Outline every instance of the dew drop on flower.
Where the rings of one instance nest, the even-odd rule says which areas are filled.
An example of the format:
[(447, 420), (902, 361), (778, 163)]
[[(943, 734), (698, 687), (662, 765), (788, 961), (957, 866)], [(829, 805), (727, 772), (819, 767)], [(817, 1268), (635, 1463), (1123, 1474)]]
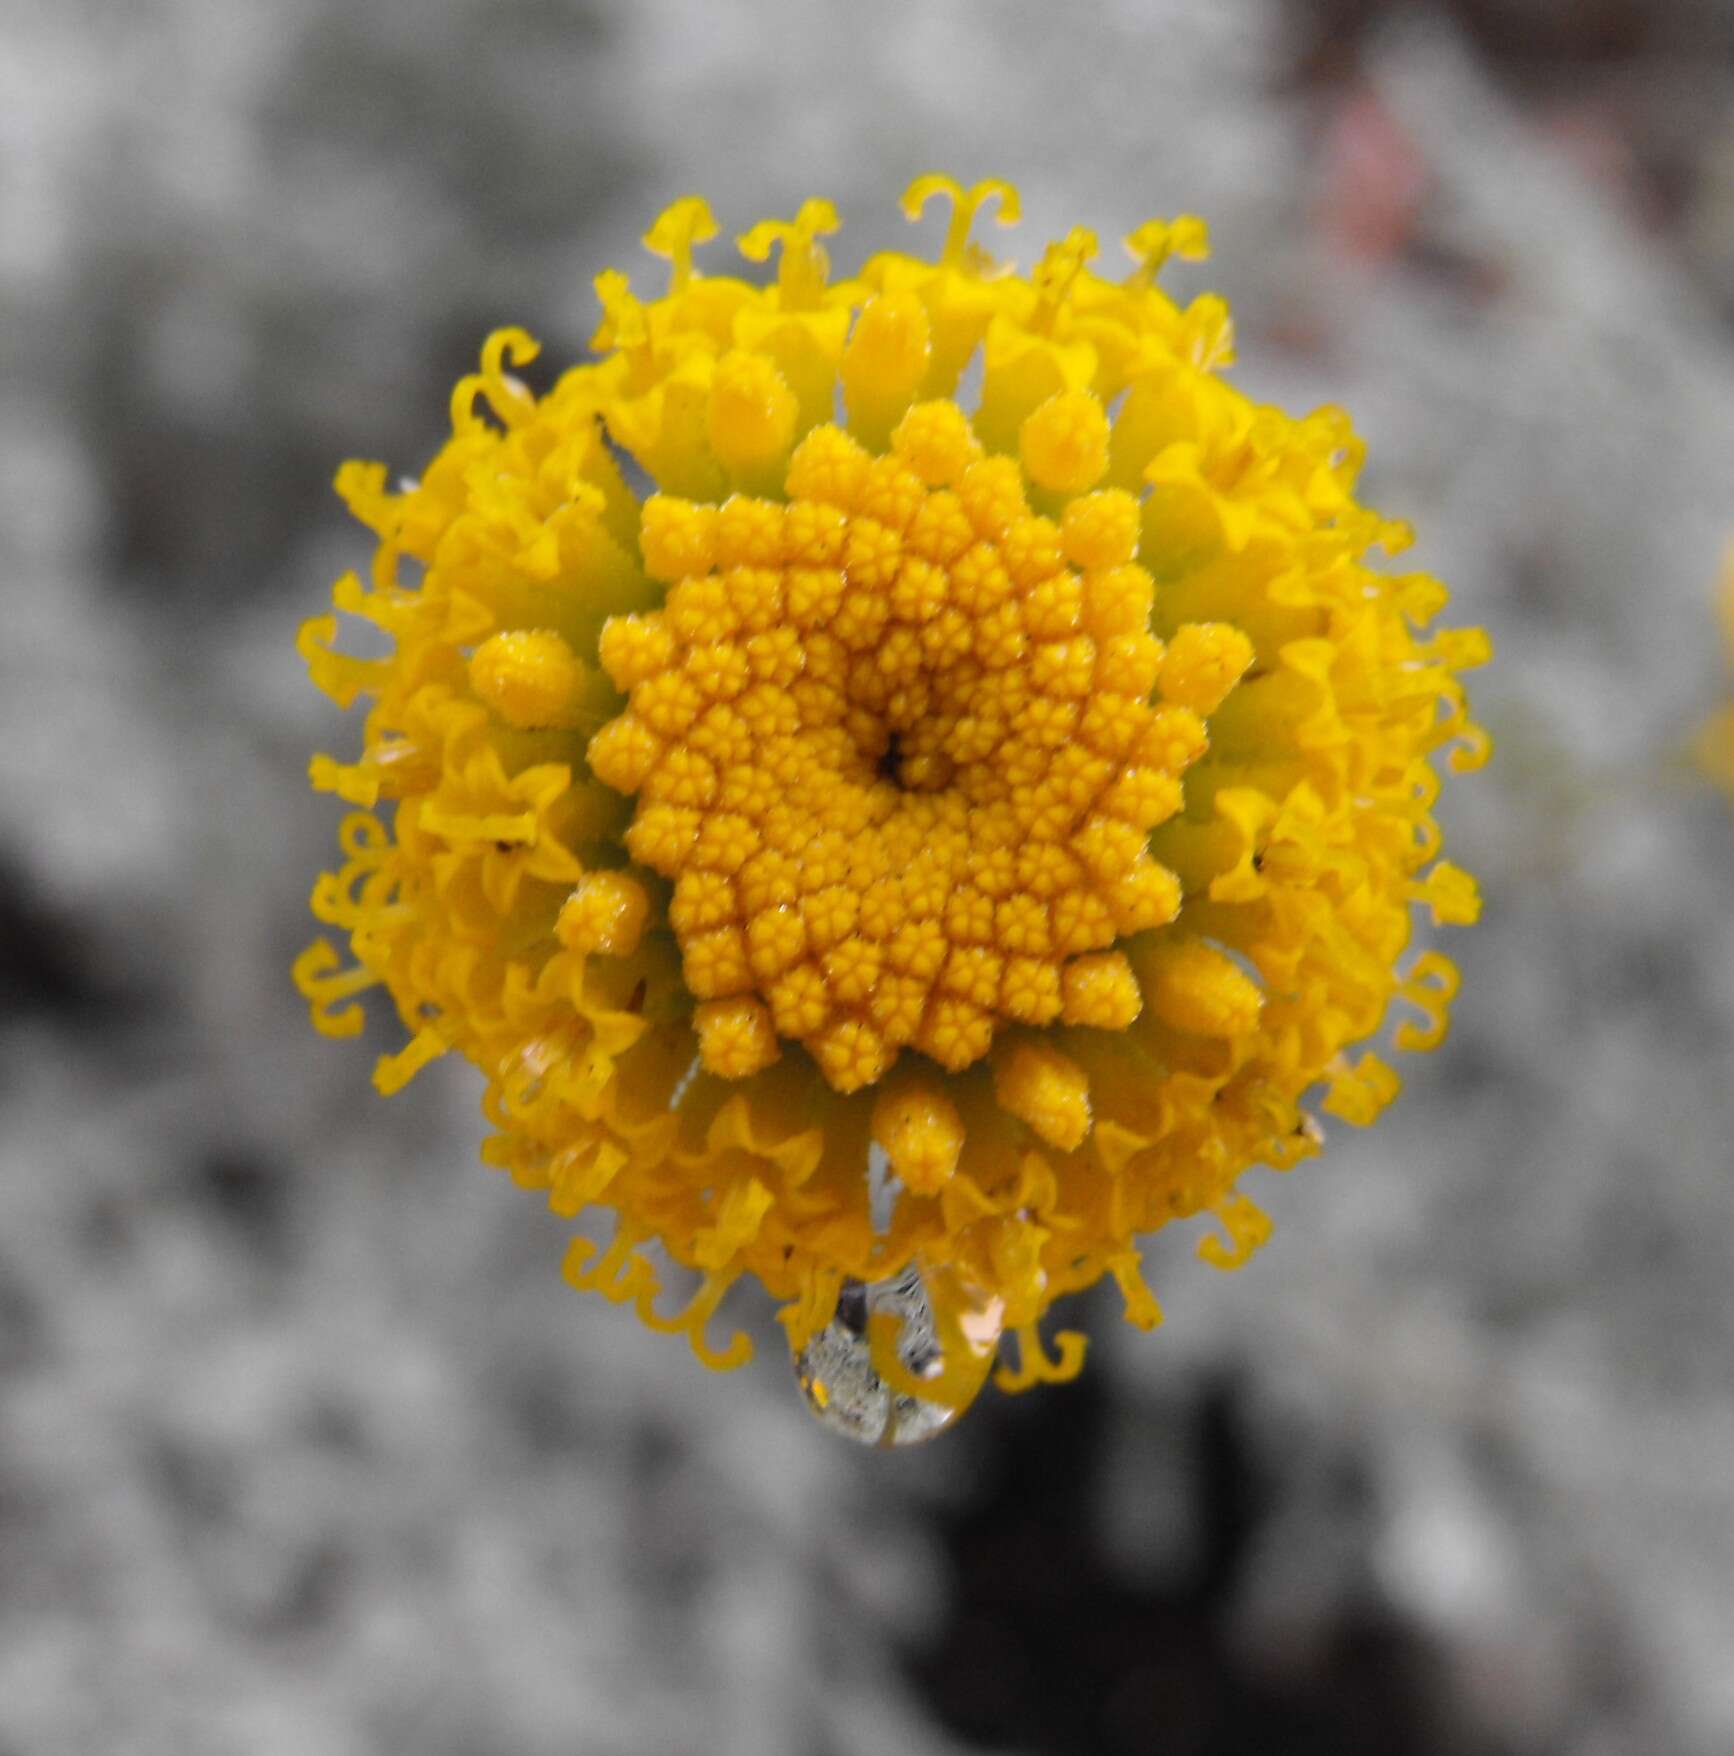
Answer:
[(985, 1299), (959, 1313), (956, 1346), (969, 1356), (965, 1361), (946, 1360), (922, 1271), (912, 1264), (896, 1276), (874, 1283), (845, 1281), (833, 1320), (794, 1356), (794, 1371), (805, 1404), (827, 1430), (863, 1444), (892, 1449), (924, 1442), (950, 1427), (967, 1406), (918, 1397), (886, 1382), (874, 1364), (868, 1324), (875, 1315), (885, 1313), (897, 1320), (896, 1348), (899, 1363), (916, 1378), (934, 1380), (957, 1371), (975, 1380), (971, 1393), (985, 1381), (1003, 1328), (1000, 1301)]

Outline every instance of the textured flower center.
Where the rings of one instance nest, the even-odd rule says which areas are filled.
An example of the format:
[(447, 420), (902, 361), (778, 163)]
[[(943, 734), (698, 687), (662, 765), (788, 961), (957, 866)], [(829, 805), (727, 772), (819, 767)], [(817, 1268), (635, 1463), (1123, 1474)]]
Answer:
[[(1085, 492), (1105, 467), (1106, 419), (1091, 396), (1057, 396), (1023, 430), (1023, 460), (983, 455), (963, 413), (949, 401), (917, 404), (877, 458), (836, 427), (814, 429), (790, 457), (782, 501), (738, 496), (714, 507), (658, 496), (645, 504), (641, 539), (648, 569), (671, 586), (662, 610), (608, 623), (600, 659), (630, 704), (591, 741), (593, 772), (639, 802), (627, 840), (633, 858), (674, 883), (670, 909), (706, 1066), (724, 1077), (746, 1078), (777, 1058), (780, 1038), (802, 1043), (838, 1091), (876, 1082), (907, 1045), (954, 1071), (980, 1060), (1006, 1025), (1126, 1027), (1142, 1008), (1137, 978), (1116, 940), (1171, 922), (1181, 904), (1178, 879), (1149, 855), (1148, 832), (1180, 807), (1182, 772), (1205, 748), (1202, 720), (1246, 665), (1250, 648), (1232, 628), (1187, 627), (1167, 647), (1149, 632), (1154, 585), (1135, 561), (1140, 507), (1123, 491)], [(1026, 470), (1061, 516), (1034, 516), (1024, 494)]]

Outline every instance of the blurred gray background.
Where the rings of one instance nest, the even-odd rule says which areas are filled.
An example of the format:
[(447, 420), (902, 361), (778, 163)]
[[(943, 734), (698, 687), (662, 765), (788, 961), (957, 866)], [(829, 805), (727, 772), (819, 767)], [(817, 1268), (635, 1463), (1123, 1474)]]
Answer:
[[(1734, 532), (1734, 7), (1726, 0), (1466, 0), (1427, 11), (1366, 0), (859, 0), (0, 0), (0, 1756), (686, 1756), (871, 1756), (872, 1752), (1725, 1754), (1734, 1738), (1734, 817), (1683, 754), (1726, 682), (1710, 609), (1719, 554)], [(902, 236), (895, 195), (928, 168), (1018, 179), (1027, 198), (1018, 256), (1079, 221), (1111, 241), (1152, 212), (1204, 212), (1217, 254), (1175, 284), (1229, 294), (1241, 321), (1241, 384), (1293, 407), (1340, 400), (1372, 443), (1368, 496), (1420, 527), (1419, 553), (1499, 646), (1474, 695), (1501, 746), (1486, 774), (1446, 789), (1449, 850), (1483, 878), (1486, 924), (1451, 941), (1467, 976), (1453, 1037), (1377, 1130), (1250, 1188), (1279, 1224), (1254, 1266), (1223, 1278), (1166, 1234), (1150, 1250), (1169, 1324), (1139, 1337), (1090, 1300), (1091, 1366), (1077, 1388), (987, 1403), (924, 1453), (858, 1456), (807, 1420), (762, 1311), (760, 1359), (728, 1380), (559, 1280), (566, 1228), (477, 1162), (476, 1077), (447, 1061), (387, 1105), (371, 1092), (367, 1049), (314, 1038), (286, 977), (340, 810), (303, 787), (307, 753), (359, 737), (305, 683), (293, 630), (368, 548), (327, 487), (346, 455), (415, 470), (444, 430), (447, 390), (491, 325), (522, 321), (567, 361), (593, 327), (592, 273), (613, 263), (660, 280), (635, 239), (669, 197), (702, 189), (730, 232), (824, 192), (844, 211), (843, 263)]]

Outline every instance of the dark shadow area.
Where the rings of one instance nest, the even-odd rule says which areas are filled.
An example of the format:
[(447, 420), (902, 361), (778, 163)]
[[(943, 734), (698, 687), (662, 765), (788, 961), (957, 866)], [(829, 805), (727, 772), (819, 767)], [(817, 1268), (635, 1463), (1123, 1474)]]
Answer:
[(1195, 1412), (1188, 1468), (1197, 1523), (1192, 1564), (1171, 1578), (1132, 1582), (1103, 1539), (1100, 1505), (1106, 1433), (1114, 1412), (1111, 1389), (1101, 1373), (1086, 1373), (1071, 1385), (1043, 1393), (1039, 1411), (999, 1400), (972, 1418), (992, 1427), (988, 1467), (962, 1506), (939, 1517), (938, 1535), (953, 1573), (949, 1614), (932, 1645), (909, 1661), (910, 1672), (944, 1724), (983, 1747), (1041, 1751), (1046, 1756), (1260, 1756), (1461, 1756), (1494, 1750), (1457, 1727), (1446, 1730), (1437, 1657), (1425, 1640), (1373, 1600), (1339, 1614), (1325, 1639), (1289, 1655), (1262, 1653), (1234, 1632), (1247, 1564), (1284, 1484), (1257, 1457), (1246, 1428), (1242, 1380), (1226, 1373), (1206, 1386)]

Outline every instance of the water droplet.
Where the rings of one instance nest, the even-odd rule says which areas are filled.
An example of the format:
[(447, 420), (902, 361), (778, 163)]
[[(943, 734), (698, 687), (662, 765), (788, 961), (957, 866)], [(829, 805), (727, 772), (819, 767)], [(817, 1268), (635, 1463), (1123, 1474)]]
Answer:
[[(834, 1319), (795, 1356), (794, 1369), (804, 1401), (817, 1420), (829, 1430), (862, 1444), (891, 1448), (921, 1443), (952, 1425), (986, 1377), (996, 1352), (1002, 1325), (1000, 1301), (967, 1296), (946, 1301), (955, 1327), (948, 1359), (922, 1270), (913, 1264), (897, 1275), (876, 1283), (844, 1282)], [(916, 1379), (947, 1382), (948, 1401), (931, 1400), (886, 1382), (873, 1363), (869, 1323), (880, 1313), (896, 1319), (896, 1357), (906, 1372)]]

